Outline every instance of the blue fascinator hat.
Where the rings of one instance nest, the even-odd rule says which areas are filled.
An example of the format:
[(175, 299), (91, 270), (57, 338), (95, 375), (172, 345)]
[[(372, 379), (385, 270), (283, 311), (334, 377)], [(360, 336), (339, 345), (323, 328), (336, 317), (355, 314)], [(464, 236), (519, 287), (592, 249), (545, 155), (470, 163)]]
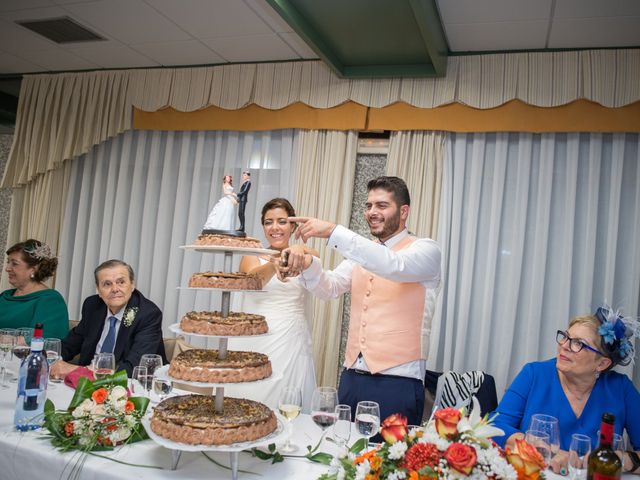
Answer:
[(594, 314), (601, 324), (597, 332), (602, 338), (602, 345), (604, 350), (614, 363), (614, 365), (621, 365), (625, 366), (633, 363), (635, 354), (635, 337), (640, 336), (639, 325), (636, 319), (622, 316), (618, 311), (614, 311), (606, 307), (599, 307)]

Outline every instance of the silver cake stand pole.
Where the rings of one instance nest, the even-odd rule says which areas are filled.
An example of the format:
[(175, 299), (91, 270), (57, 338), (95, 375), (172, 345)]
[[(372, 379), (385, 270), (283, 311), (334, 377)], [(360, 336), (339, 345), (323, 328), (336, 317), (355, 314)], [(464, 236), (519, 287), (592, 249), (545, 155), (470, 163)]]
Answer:
[(172, 455), (171, 470), (176, 470), (182, 453), (182, 451), (178, 450), (171, 450)]
[(237, 480), (238, 474), (239, 456), (239, 452), (235, 451), (236, 452), (230, 452), (231, 474), (231, 476), (232, 480)]

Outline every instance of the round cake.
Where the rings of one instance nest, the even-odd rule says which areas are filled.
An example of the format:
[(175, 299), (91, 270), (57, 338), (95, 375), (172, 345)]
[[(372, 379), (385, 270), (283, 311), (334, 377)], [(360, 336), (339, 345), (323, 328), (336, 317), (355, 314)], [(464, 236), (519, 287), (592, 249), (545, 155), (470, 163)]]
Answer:
[(196, 245), (219, 246), (254, 248), (263, 248), (260, 240), (250, 237), (239, 237), (215, 234), (200, 234), (197, 238), (194, 243)]
[(229, 273), (221, 272), (204, 272), (193, 274), (189, 281), (189, 287), (210, 288), (248, 290), (262, 290), (262, 283), (258, 275), (240, 272)]
[(228, 317), (222, 317), (222, 313), (218, 311), (202, 311), (200, 312), (192, 311), (185, 314), (180, 322), (180, 329), (184, 332), (206, 335), (227, 336), (252, 335), (258, 335), (267, 333), (268, 326), (264, 316), (240, 312), (229, 312)]
[(234, 351), (227, 351), (225, 359), (220, 359), (216, 349), (190, 349), (179, 354), (171, 361), (168, 372), (171, 377), (177, 380), (182, 380), (207, 383), (236, 383), (252, 381), (268, 378), (272, 373), (271, 363), (267, 355), (256, 352)]
[(251, 400), (226, 397), (223, 401), (223, 411), (219, 413), (215, 411), (215, 396), (186, 395), (168, 398), (157, 405), (154, 409), (150, 424), (153, 432), (160, 436), (176, 442), (197, 445), (225, 445), (242, 442), (253, 441), (272, 433), (277, 427), (277, 421), (273, 412), (264, 404)]

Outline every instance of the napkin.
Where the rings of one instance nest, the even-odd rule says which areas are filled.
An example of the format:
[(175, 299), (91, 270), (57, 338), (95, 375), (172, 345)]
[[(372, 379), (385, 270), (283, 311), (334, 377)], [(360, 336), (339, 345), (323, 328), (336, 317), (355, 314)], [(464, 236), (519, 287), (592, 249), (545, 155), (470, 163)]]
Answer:
[(67, 375), (64, 380), (64, 383), (72, 388), (76, 388), (80, 378), (84, 377), (90, 379), (88, 380), (94, 381), (95, 379), (93, 372), (89, 369), (85, 367), (78, 367)]

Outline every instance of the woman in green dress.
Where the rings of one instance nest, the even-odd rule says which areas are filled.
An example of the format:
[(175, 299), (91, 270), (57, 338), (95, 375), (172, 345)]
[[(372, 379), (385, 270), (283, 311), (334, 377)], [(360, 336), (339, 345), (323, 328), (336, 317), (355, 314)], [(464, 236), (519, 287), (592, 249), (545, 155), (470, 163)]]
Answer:
[(33, 238), (14, 245), (7, 250), (7, 262), (5, 270), (8, 275), (8, 281), (14, 288), (3, 291), (0, 295), (0, 328), (9, 328), (32, 327), (37, 323), (43, 323), (44, 327), (43, 335), (47, 338), (64, 338), (68, 332), (68, 312), (66, 304), (59, 292), (46, 286), (43, 282), (52, 276), (56, 270), (58, 261), (48, 245)]

